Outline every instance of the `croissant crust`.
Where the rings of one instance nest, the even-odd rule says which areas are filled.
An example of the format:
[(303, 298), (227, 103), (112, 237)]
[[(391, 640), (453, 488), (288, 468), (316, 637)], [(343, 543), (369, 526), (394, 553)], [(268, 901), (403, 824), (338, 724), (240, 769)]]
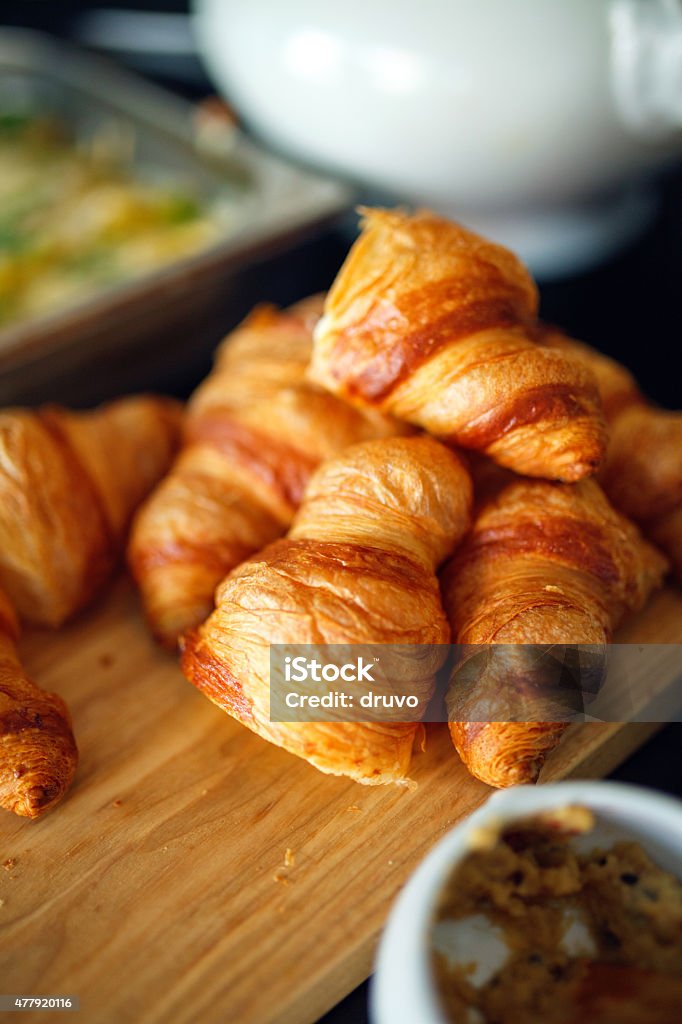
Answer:
[(75, 413), (51, 406), (36, 411), (10, 409), (0, 412), (0, 581), (21, 618), (44, 625), (56, 627), (89, 602), (110, 574), (122, 550), (127, 528), (134, 509), (167, 468), (173, 453), (180, 423), (180, 406), (169, 400), (144, 396), (115, 401), (91, 412)]
[(668, 557), (677, 578), (682, 582), (682, 412), (670, 412), (647, 403), (631, 373), (616, 361), (553, 328), (543, 327), (540, 332), (542, 343), (559, 349), (588, 366), (597, 379), (605, 411), (610, 421), (610, 437), (607, 456), (600, 475), (600, 481), (609, 498), (617, 508), (640, 525), (646, 536), (659, 545)]
[(136, 518), (129, 548), (129, 564), (140, 588), (147, 617), (158, 640), (173, 648), (182, 632), (201, 623), (213, 609), (215, 587), (231, 569), (286, 531), (316, 465), (351, 444), (365, 439), (405, 432), (397, 423), (380, 414), (360, 412), (310, 384), (305, 377), (312, 346), (312, 327), (321, 310), (321, 297), (313, 297), (283, 312), (268, 306), (258, 307), (219, 348), (213, 371), (193, 395), (187, 413), (182, 452), (171, 471)]
[(27, 677), (21, 665), (17, 649), (18, 625), (14, 611), (6, 597), (0, 589), (0, 806), (22, 816), (34, 818), (44, 813), (60, 800), (70, 785), (76, 770), (78, 755), (68, 710), (60, 697), (42, 690)]
[(574, 481), (592, 473), (604, 454), (606, 435), (596, 383), (590, 371), (562, 353), (536, 343), (537, 290), (526, 270), (510, 252), (426, 211), (412, 216), (393, 211), (365, 210), (364, 229), (342, 267), (326, 300), (324, 315), (316, 327), (311, 377), (328, 390), (360, 405), (372, 406), (419, 426), (452, 443), (486, 453), (502, 465), (527, 475)]
[(393, 683), (398, 687), (405, 672), (411, 692), (429, 699), (436, 671), (444, 659), (449, 635), (434, 569), (468, 528), (472, 486), (460, 458), (429, 438), (368, 441), (324, 464), (313, 477), (289, 537), (272, 544), (231, 573), (218, 589), (215, 610), (204, 625), (184, 638), (182, 666), (187, 678), (223, 709), (268, 740), (304, 758), (324, 772), (346, 775), (366, 784), (406, 781), (417, 724), (410, 722), (276, 722), (269, 719), (270, 644), (365, 644), (428, 645), (422, 648), (406, 646), (407, 655), (395, 655)]
[[(456, 643), (476, 645), (495, 644), (605, 644), (625, 612), (639, 608), (661, 581), (666, 568), (665, 560), (608, 502), (595, 481), (584, 481), (572, 487), (537, 481), (520, 480), (502, 484), (498, 493), (483, 502), (476, 515), (472, 531), (442, 575), (444, 603)], [(500, 673), (481, 674), (477, 688), (460, 686), (464, 669), (458, 665), (453, 672), (447, 699), (451, 736), (464, 762), (475, 776), (495, 787), (534, 781), (548, 752), (557, 744), (566, 726), (560, 722), (507, 722), (490, 720), (491, 697), (486, 688)], [(480, 721), (475, 720), (477, 710), (485, 709)]]

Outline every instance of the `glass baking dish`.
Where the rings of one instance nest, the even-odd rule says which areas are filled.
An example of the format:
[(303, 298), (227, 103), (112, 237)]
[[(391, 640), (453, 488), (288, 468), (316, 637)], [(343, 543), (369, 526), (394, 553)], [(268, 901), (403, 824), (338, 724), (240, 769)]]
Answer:
[(109, 285), (52, 312), (0, 326), (0, 403), (40, 400), (50, 396), (45, 388), (106, 358), (109, 363), (134, 359), (153, 345), (159, 346), (166, 331), (186, 324), (190, 344), (192, 328), (211, 306), (222, 300), (240, 271), (296, 243), (347, 208), (351, 198), (346, 186), (292, 165), (260, 148), (236, 130), (208, 147), (201, 142), (196, 109), (189, 103), (101, 59), (34, 32), (0, 28), (0, 115), (29, 112), (56, 118), (65, 125), (78, 146), (86, 147), (102, 136), (123, 140), (132, 175), (146, 181), (186, 182), (206, 205), (207, 215), (215, 218), (217, 229), (210, 241), (194, 253), (116, 284)]

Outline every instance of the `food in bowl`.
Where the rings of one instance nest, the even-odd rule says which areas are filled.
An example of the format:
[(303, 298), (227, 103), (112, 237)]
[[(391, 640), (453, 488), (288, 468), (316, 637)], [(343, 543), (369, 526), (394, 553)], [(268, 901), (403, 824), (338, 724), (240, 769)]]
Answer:
[(487, 827), (472, 834), (470, 851), (457, 863), (440, 894), (432, 935), (434, 977), (445, 1019), (453, 1022), (511, 1024), (541, 1021), (565, 1024), (581, 1019), (614, 1022), (677, 1021), (682, 1007), (682, 886), (676, 876), (660, 868), (637, 841), (619, 841), (608, 847), (592, 847), (579, 841), (594, 828), (594, 815), (586, 807), (572, 806), (512, 822), (501, 828)]
[(0, 328), (66, 307), (98, 291), (193, 254), (220, 239), (223, 229), (212, 205), (196, 195), (189, 184), (180, 180), (148, 180), (131, 170), (126, 134), (106, 125), (86, 145), (71, 138), (65, 124), (56, 117), (7, 113), (0, 117)]

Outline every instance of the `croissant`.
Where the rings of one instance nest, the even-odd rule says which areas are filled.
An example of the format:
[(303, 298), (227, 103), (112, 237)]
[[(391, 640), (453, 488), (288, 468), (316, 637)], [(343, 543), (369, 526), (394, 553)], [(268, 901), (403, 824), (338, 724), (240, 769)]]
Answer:
[(317, 465), (352, 443), (402, 431), (396, 423), (377, 413), (363, 414), (309, 384), (304, 378), (312, 347), (312, 327), (321, 310), (321, 298), (313, 297), (283, 313), (269, 306), (260, 307), (220, 346), (213, 371), (189, 402), (183, 448), (173, 468), (136, 517), (129, 548), (129, 564), (141, 591), (145, 612), (156, 637), (172, 649), (181, 633), (203, 621), (212, 610), (215, 587), (233, 567), (285, 532), (300, 501), (306, 482)]
[[(565, 644), (605, 645), (624, 613), (639, 608), (662, 579), (666, 566), (664, 558), (640, 536), (637, 529), (611, 507), (596, 481), (584, 481), (573, 486), (537, 481), (503, 481), (494, 494), (483, 499), (468, 537), (442, 573), (443, 600), (452, 628), (454, 641), (460, 644), (538, 645)], [(446, 700), (452, 739), (465, 764), (478, 779), (498, 787), (535, 781), (548, 752), (558, 743), (567, 725), (562, 721), (502, 721), (492, 716), (491, 709), (501, 703), (488, 688), (505, 684), (494, 664), (498, 651), (509, 666), (508, 651), (500, 647), (491, 654), (478, 679), (465, 660), (454, 668)], [(517, 671), (512, 659), (510, 671)]]
[(42, 690), (26, 676), (20, 662), (16, 645), (19, 629), (15, 613), (5, 594), (0, 590), (0, 806), (19, 815), (34, 818), (45, 812), (61, 799), (71, 783), (76, 770), (78, 755), (68, 710), (59, 696)]
[(549, 324), (539, 323), (534, 335), (540, 344), (563, 353), (571, 358), (576, 359), (590, 370), (597, 384), (603, 409), (608, 422), (612, 423), (621, 411), (630, 406), (645, 401), (631, 372), (619, 362), (585, 343), (568, 336), (558, 328)]
[(574, 481), (594, 472), (604, 453), (606, 434), (596, 385), (591, 373), (574, 360), (538, 344), (533, 337), (538, 300), (535, 285), (525, 268), (510, 252), (426, 211), (412, 216), (399, 212), (365, 210), (364, 229), (343, 265), (326, 299), (324, 314), (316, 328), (310, 376), (328, 390), (358, 404), (375, 407), (421, 427), (449, 442), (485, 453), (500, 464), (526, 475)]
[(232, 572), (217, 590), (215, 611), (203, 625), (183, 638), (182, 666), (187, 678), (215, 703), (258, 734), (306, 760), (325, 773), (348, 776), (367, 785), (405, 781), (417, 726), (414, 722), (285, 722), (269, 721), (270, 644), (398, 644), (401, 651), (387, 654), (392, 685), (409, 685), (411, 693), (429, 698), (435, 674), (446, 657), (449, 629), (442, 608), (435, 571), (469, 527), (472, 483), (460, 457), (429, 437), (377, 440), (356, 446), (322, 466), (313, 477), (288, 537), (273, 544)]
[(0, 582), (20, 616), (30, 622), (56, 627), (91, 600), (110, 573), (123, 547), (125, 534), (134, 509), (166, 470), (174, 449), (180, 422), (180, 407), (173, 401), (150, 397), (133, 397), (116, 401), (89, 412), (70, 412), (54, 406), (38, 410), (8, 409), (0, 412)]
[(639, 525), (646, 536), (661, 548), (668, 557), (677, 579), (682, 583), (682, 412), (674, 412), (640, 404), (626, 409), (616, 418), (611, 427), (611, 439), (600, 481), (609, 498), (616, 507)]
[(590, 366), (598, 382), (605, 411), (610, 422), (610, 439), (600, 481), (609, 499), (616, 507), (640, 526), (645, 535), (660, 547), (669, 558), (675, 575), (682, 582), (682, 413), (661, 409), (647, 403), (630, 372), (616, 361), (552, 328), (544, 328), (542, 343), (561, 349)]

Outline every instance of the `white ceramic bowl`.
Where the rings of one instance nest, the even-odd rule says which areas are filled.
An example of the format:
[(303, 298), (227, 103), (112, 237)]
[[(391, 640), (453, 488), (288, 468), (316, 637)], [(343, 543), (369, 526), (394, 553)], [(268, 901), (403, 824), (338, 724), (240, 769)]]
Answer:
[(538, 271), (550, 271), (603, 255), (634, 232), (649, 212), (644, 198), (624, 189), (672, 152), (682, 151), (682, 83), (679, 56), (682, 33), (682, 6), (668, 0), (383, 0), (345, 0), (333, 3), (303, 0), (194, 0), (198, 46), (215, 83), (262, 136), (291, 154), (391, 192), (402, 201), (431, 206), (511, 246)]
[[(431, 852), (413, 875), (394, 906), (380, 945), (371, 996), (371, 1013), (374, 1024), (445, 1024), (431, 972), (431, 927), (436, 906), (442, 887), (456, 864), (468, 851), (472, 831), (487, 826), (503, 825), (538, 812), (577, 804), (591, 809), (596, 819), (595, 829), (589, 833), (589, 846), (607, 846), (624, 839), (638, 841), (661, 868), (682, 877), (682, 802), (646, 789), (613, 782), (581, 782), (577, 781), (535, 787), (522, 786), (495, 793), (478, 811), (448, 834)], [(580, 842), (583, 850), (588, 837), (581, 837)], [(477, 959), (472, 948), (470, 960)]]

